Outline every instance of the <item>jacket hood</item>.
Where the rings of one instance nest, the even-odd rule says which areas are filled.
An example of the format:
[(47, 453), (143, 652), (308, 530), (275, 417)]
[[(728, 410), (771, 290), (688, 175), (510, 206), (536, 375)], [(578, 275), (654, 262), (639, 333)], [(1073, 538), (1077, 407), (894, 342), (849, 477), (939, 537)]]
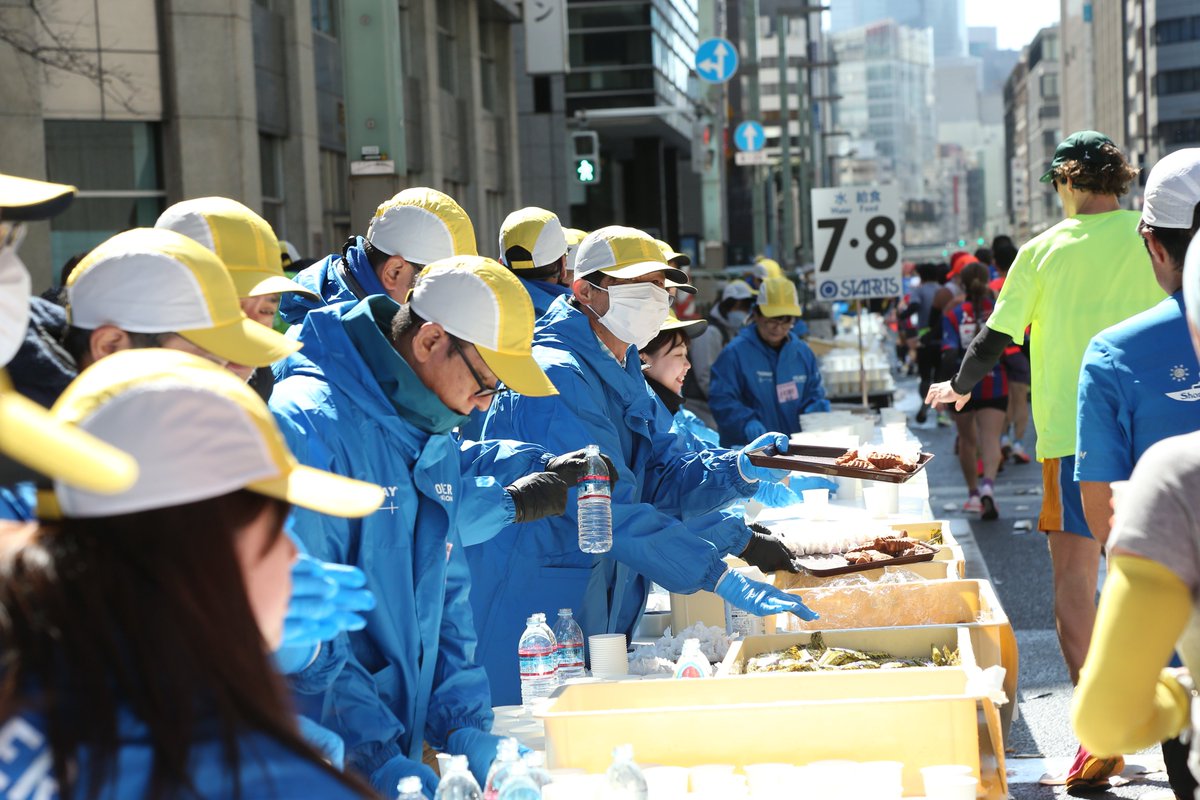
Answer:
[(19, 393), (47, 408), (53, 404), (79, 372), (73, 359), (60, 344), (67, 327), (66, 312), (63, 307), (39, 297), (31, 297), (29, 301), (30, 317), (24, 340), (7, 367), (10, 378)]
[(353, 299), (349, 292), (338, 280), (333, 267), (342, 255), (334, 253), (302, 270), (293, 279), (300, 285), (318, 295), (320, 299), (316, 299), (304, 294), (292, 292), (285, 293), (281, 296), (278, 309), (281, 318), (290, 325), (298, 325), (302, 323), (309, 312), (323, 307), (329, 304)]

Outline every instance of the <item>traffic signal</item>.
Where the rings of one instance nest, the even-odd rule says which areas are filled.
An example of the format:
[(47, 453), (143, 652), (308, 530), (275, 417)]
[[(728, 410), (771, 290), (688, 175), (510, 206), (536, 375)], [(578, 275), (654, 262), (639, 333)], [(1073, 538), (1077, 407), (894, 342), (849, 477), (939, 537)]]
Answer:
[(958, 247), (962, 248), (966, 246), (966, 242), (965, 239), (959, 239), (958, 242)]
[(598, 134), (593, 131), (580, 131), (571, 133), (571, 166), (573, 179), (582, 184), (596, 184), (600, 182), (601, 170), (599, 151)]
[(978, 237), (977, 240), (977, 244), (981, 247), (985, 245), (986, 241), (984, 237)]

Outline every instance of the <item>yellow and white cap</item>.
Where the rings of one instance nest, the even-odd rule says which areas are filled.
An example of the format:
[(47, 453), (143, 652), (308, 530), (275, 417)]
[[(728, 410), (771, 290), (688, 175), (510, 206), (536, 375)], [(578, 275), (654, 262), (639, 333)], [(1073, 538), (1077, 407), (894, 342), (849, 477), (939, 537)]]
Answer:
[(4, 371), (0, 368), (0, 452), (27, 467), (49, 477), (97, 494), (120, 492), (132, 487), (138, 475), (138, 464), (131, 456), (70, 424), (60, 421), (39, 405), (16, 392)]
[(575, 262), (575, 278), (579, 279), (598, 271), (616, 278), (635, 278), (654, 272), (663, 272), (666, 279), (685, 284), (688, 276), (683, 271), (669, 266), (655, 240), (644, 232), (630, 227), (613, 225), (598, 229), (587, 235), (579, 245)]
[(67, 281), (68, 318), (72, 326), (90, 330), (109, 324), (131, 333), (174, 333), (221, 358), (243, 366), (264, 367), (297, 351), (301, 345), (264, 326), (252, 321), (242, 312), (232, 279), (219, 258), (214, 253), (188, 237), (170, 230), (141, 228), (120, 233), (95, 248), (75, 267)]
[(299, 465), (286, 446), (271, 412), (254, 390), (231, 373), (202, 358), (174, 350), (152, 348), (119, 352), (96, 362), (67, 387), (50, 412), (62, 424), (68, 423), (135, 456), (141, 469), (133, 486), (117, 494), (101, 495), (55, 480), (53, 490), (39, 497), (39, 513), (46, 518), (61, 516), (80, 518), (112, 516), (201, 501), (244, 488), (318, 512), (345, 517), (362, 517), (379, 508), (385, 496), (381, 487)]
[(156, 228), (176, 231), (196, 241), (217, 254), (230, 273), (239, 297), (243, 298), (291, 292), (319, 299), (318, 295), (288, 278), (283, 272), (280, 243), (267, 221), (241, 203), (225, 197), (205, 197), (176, 203), (164, 211), (155, 224)]
[(538, 207), (526, 207), (513, 212), (507, 216), (502, 225), (499, 236), (500, 262), (514, 271), (532, 270), (557, 263), (568, 252), (568, 243), (559, 219), (553, 212)]
[(694, 338), (704, 333), (708, 326), (708, 321), (703, 319), (681, 320), (677, 317), (673, 311), (670, 311), (665, 322), (660, 327), (660, 332), (676, 330), (680, 330), (689, 338)]
[(575, 260), (579, 245), (587, 235), (587, 232), (576, 228), (564, 228), (563, 231), (567, 244), (567, 269), (573, 273), (575, 265)]
[(663, 240), (656, 239), (655, 241), (662, 252), (667, 263), (680, 268), (689, 266), (691, 262), (690, 256), (676, 250), (668, 243)]
[(731, 281), (723, 288), (721, 296), (721, 301), (730, 299), (739, 300), (752, 299), (755, 295), (755, 290), (744, 280), (740, 279), (736, 279)]
[(73, 186), (19, 177), (0, 173), (0, 222), (23, 222), (47, 219), (60, 213), (74, 200), (77, 189)]
[(764, 317), (792, 316), (797, 318), (802, 316), (802, 311), (798, 301), (798, 296), (795, 285), (788, 279), (783, 277), (765, 279), (760, 288), (757, 300), (757, 311)]
[(487, 365), (508, 388), (526, 396), (554, 396), (557, 391), (532, 356), (531, 345), (535, 315), (528, 292), (513, 273), (494, 260), (478, 256), (459, 256), (429, 264), (419, 274), (407, 300), (413, 311), (425, 320), (439, 323), (450, 334), (474, 345)]
[(777, 261), (760, 255), (756, 260), (756, 265), (758, 266), (760, 275), (765, 279), (778, 278), (786, 277), (782, 268)]
[(371, 245), (390, 256), (398, 255), (414, 264), (427, 265), (435, 261), (461, 255), (477, 255), (476, 239), (472, 223), (465, 211), (449, 196), (432, 188), (416, 187), (403, 190), (378, 207), (364, 237)]
[(279, 246), (281, 261), (281, 266), (285, 271), (301, 258), (298, 250), (292, 243), (286, 240), (279, 240)]

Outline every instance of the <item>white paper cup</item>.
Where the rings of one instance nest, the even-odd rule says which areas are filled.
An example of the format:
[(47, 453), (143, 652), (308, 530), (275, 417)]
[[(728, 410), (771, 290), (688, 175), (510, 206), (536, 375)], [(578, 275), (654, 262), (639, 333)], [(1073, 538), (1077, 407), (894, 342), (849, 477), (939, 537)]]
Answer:
[(732, 776), (735, 767), (730, 764), (707, 764), (689, 768), (689, 776), (692, 793), (707, 791), (706, 787), (714, 783), (718, 783), (722, 777)]
[(751, 793), (756, 797), (786, 797), (795, 791), (797, 786), (798, 770), (793, 765), (780, 763), (769, 763), (765, 764), (748, 765), (742, 768), (746, 775)]
[(837, 485), (837, 496), (839, 501), (853, 500), (861, 496), (863, 485), (862, 479), (838, 476), (834, 479)]
[(649, 800), (681, 800), (687, 796), (689, 784), (689, 770), (684, 767), (661, 766), (643, 768), (643, 775), (646, 780)]
[(607, 785), (606, 777), (602, 775), (581, 774), (583, 775), (567, 775), (555, 778), (553, 782), (542, 787), (542, 800), (600, 800)]
[(899, 495), (898, 484), (884, 483), (877, 483), (873, 485), (864, 486), (863, 493), (865, 507), (873, 516), (880, 517), (898, 513), (899, 509)]
[(962, 775), (945, 775), (931, 779), (925, 780), (926, 800), (976, 800), (977, 786), (978, 782), (975, 777)]
[[(944, 789), (953, 791), (956, 787), (949, 783), (957, 779), (969, 779), (971, 787), (969, 798), (974, 799), (974, 787), (976, 782), (973, 769), (965, 765), (935, 765), (921, 768), (921, 772), (927, 797), (940, 799), (945, 798), (955, 797), (959, 795), (935, 795), (934, 792)], [(961, 780), (957, 789), (962, 790)]]
[(829, 501), (829, 489), (826, 488), (802, 490), (803, 506), (804, 513), (812, 519), (823, 519), (828, 509)]
[(628, 658), (626, 650), (626, 640), (624, 634), (597, 634), (588, 637), (591, 666), (591, 670), (594, 677), (600, 677), (619, 676), (628, 674)]
[(862, 796), (874, 798), (881, 800), (897, 800), (903, 795), (903, 787), (902, 776), (904, 766), (902, 762), (891, 761), (861, 762), (858, 770), (860, 777), (859, 785)]

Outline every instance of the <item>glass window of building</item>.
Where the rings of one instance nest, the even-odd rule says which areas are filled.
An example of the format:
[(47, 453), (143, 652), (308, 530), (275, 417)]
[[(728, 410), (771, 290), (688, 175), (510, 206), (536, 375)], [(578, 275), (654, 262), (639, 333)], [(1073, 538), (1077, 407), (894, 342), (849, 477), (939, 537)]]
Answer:
[(338, 0), (311, 0), (311, 10), (313, 29), (333, 38), (338, 38), (340, 10)]
[(47, 178), (52, 181), (75, 185), (79, 190), (76, 200), (51, 222), (51, 256), (55, 272), (72, 256), (86, 252), (116, 233), (136, 227), (152, 227), (165, 206), (165, 193), (162, 182), (159, 126), (155, 123), (112, 121), (45, 121), (45, 133)]
[(278, 137), (260, 133), (259, 138), (259, 148), (262, 196), (262, 215), (280, 238), (286, 238), (286, 227), (284, 223), (283, 141)]
[(495, 113), (498, 101), (497, 95), (500, 90), (497, 78), (497, 70), (495, 52), (495, 46), (496, 28), (495, 24), (481, 13), (479, 20), (479, 57), (480, 79), (480, 99), (482, 107), (488, 111)]
[(455, 12), (457, 4), (454, 0), (442, 0), (436, 4), (436, 14), (438, 49), (439, 84), (442, 89), (452, 94), (457, 94), (456, 16)]

